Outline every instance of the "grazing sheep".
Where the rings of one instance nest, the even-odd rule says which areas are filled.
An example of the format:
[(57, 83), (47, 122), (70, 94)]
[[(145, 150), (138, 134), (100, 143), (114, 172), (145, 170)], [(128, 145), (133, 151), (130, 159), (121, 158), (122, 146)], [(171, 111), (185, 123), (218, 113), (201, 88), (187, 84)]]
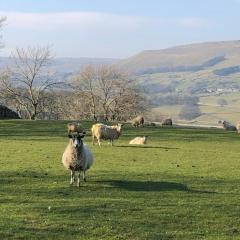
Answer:
[(84, 129), (80, 123), (78, 123), (72, 122), (74, 123), (69, 123), (67, 126), (68, 130), (68, 134), (75, 133), (80, 133), (84, 131)]
[(168, 118), (162, 121), (162, 126), (172, 126), (173, 124), (172, 119), (170, 118)]
[(137, 137), (133, 139), (128, 143), (130, 144), (139, 145), (143, 145), (147, 143), (147, 137), (149, 136), (146, 136), (142, 137)]
[(224, 120), (219, 120), (218, 123), (223, 125), (223, 128), (228, 131), (237, 131), (237, 128), (232, 124)]
[(69, 142), (63, 154), (62, 158), (62, 162), (65, 168), (71, 170), (71, 177), (70, 184), (72, 185), (75, 181), (75, 172), (78, 172), (77, 177), (77, 185), (79, 188), (80, 184), (80, 173), (82, 170), (83, 174), (83, 180), (86, 181), (86, 171), (90, 168), (93, 163), (93, 156), (90, 150), (87, 145), (83, 143), (82, 139), (85, 135), (85, 133), (76, 133), (74, 134), (69, 134)]
[(144, 117), (142, 116), (138, 116), (132, 120), (132, 126), (136, 128), (142, 126), (143, 126), (144, 122)]
[(92, 143), (94, 146), (95, 142), (95, 140), (96, 138), (100, 147), (101, 143), (101, 139), (106, 140), (110, 140), (112, 147), (113, 145), (113, 141), (114, 139), (118, 139), (120, 137), (122, 129), (122, 124), (115, 125), (113, 126), (109, 126), (99, 123), (98, 124), (94, 124), (91, 129), (92, 135)]

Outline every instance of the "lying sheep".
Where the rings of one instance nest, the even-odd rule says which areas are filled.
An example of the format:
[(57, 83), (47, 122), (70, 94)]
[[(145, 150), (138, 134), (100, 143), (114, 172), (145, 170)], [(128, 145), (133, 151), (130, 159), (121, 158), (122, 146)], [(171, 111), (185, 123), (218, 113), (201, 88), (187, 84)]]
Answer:
[(132, 120), (132, 126), (137, 128), (138, 127), (143, 126), (144, 122), (144, 117), (142, 116), (138, 116)]
[(130, 144), (139, 145), (143, 145), (147, 143), (147, 136), (143, 136), (145, 137), (137, 137), (133, 139), (128, 143)]
[(120, 137), (122, 129), (122, 124), (115, 125), (113, 126), (109, 126), (99, 123), (98, 124), (94, 124), (91, 129), (92, 135), (92, 142), (93, 146), (95, 143), (95, 139), (97, 139), (99, 146), (101, 146), (101, 139), (106, 140), (110, 140), (111, 145), (113, 146), (113, 141), (114, 139), (118, 139)]
[(67, 126), (68, 130), (68, 134), (75, 133), (81, 133), (84, 129), (80, 123), (72, 122), (74, 123), (69, 123)]
[(237, 131), (237, 128), (232, 124), (224, 120), (217, 121), (219, 122), (217, 123), (222, 124), (224, 129), (228, 131)]
[(73, 133), (69, 134), (69, 142), (63, 154), (62, 158), (62, 162), (65, 168), (71, 170), (71, 177), (70, 184), (72, 185), (75, 181), (75, 172), (78, 172), (77, 177), (77, 185), (79, 188), (80, 184), (80, 173), (82, 170), (83, 174), (83, 180), (86, 181), (86, 171), (90, 168), (93, 163), (93, 156), (90, 150), (86, 144), (84, 144), (82, 140), (85, 135), (84, 131), (81, 133), (77, 133), (73, 134)]

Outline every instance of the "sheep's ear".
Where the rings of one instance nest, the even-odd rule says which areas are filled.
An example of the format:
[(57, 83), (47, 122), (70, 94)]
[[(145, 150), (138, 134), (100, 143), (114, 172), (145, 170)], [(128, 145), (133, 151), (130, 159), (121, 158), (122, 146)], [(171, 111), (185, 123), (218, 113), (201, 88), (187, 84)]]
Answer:
[(73, 137), (70, 133), (68, 136), (69, 138), (73, 138)]
[(84, 137), (86, 133), (85, 131), (83, 132), (78, 134), (78, 135), (80, 138), (84, 138)]
[(85, 135), (81, 135), (83, 134), (77, 136), (80, 138), (84, 138)]

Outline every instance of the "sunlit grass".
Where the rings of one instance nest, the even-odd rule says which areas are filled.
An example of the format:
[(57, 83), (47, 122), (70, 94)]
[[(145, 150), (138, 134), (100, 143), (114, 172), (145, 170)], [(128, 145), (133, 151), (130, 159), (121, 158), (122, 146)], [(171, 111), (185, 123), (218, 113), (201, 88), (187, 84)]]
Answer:
[[(235, 133), (224, 132), (223, 130), (206, 129), (162, 128), (151, 127), (134, 129), (129, 126), (124, 126), (123, 135), (112, 148), (105, 142), (101, 148), (90, 144), (90, 130), (91, 122), (84, 123), (89, 133), (85, 140), (92, 150), (95, 158), (94, 164), (88, 173), (87, 182), (82, 182), (80, 189), (69, 186), (70, 174), (62, 165), (61, 156), (68, 141), (65, 121), (52, 122), (42, 121), (18, 121), (0, 121), (0, 144), (1, 148), (0, 161), (1, 166), (0, 173), (0, 239), (132, 239), (239, 239), (240, 232), (239, 203), (240, 181), (239, 158), (239, 136)], [(149, 135), (149, 143), (143, 147), (128, 145), (128, 141), (134, 136)]]

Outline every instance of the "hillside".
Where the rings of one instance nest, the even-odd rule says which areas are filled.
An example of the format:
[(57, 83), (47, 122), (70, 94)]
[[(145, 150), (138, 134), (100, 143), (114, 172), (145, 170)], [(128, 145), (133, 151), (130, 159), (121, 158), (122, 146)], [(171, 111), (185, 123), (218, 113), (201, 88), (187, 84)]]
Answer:
[(214, 94), (230, 92), (236, 92), (240, 91), (240, 41), (229, 41), (227, 42), (215, 42), (194, 44), (170, 48), (169, 49), (145, 51), (128, 59), (120, 61), (120, 65), (137, 76), (139, 85), (143, 86), (145, 91), (154, 95), (159, 94), (175, 93), (200, 95), (205, 94)]
[[(226, 42), (212, 42), (186, 45), (160, 50), (147, 50), (127, 59), (120, 61), (121, 66), (127, 69), (136, 76), (138, 86), (146, 95), (155, 108), (153, 110), (154, 114), (158, 113), (161, 115), (170, 116), (179, 121), (179, 112), (184, 104), (190, 104), (198, 99), (200, 108), (202, 115), (195, 120), (201, 122), (216, 124), (219, 118), (223, 118), (234, 122), (240, 119), (240, 115), (237, 106), (240, 100), (240, 41), (228, 41)], [(218, 101), (224, 99), (228, 103), (224, 106), (219, 106)], [(200, 102), (204, 102), (203, 107)], [(208, 103), (208, 99), (212, 100)], [(213, 106), (211, 102), (214, 102)]]
[(181, 72), (196, 71), (206, 69), (217, 65), (219, 69), (228, 67), (237, 66), (240, 60), (240, 41), (227, 41), (225, 42), (212, 42), (193, 44), (174, 47), (166, 49), (158, 50), (147, 50), (127, 59), (121, 61), (121, 65), (127, 68), (131, 71), (139, 74), (146, 73), (152, 73), (175, 72)]

